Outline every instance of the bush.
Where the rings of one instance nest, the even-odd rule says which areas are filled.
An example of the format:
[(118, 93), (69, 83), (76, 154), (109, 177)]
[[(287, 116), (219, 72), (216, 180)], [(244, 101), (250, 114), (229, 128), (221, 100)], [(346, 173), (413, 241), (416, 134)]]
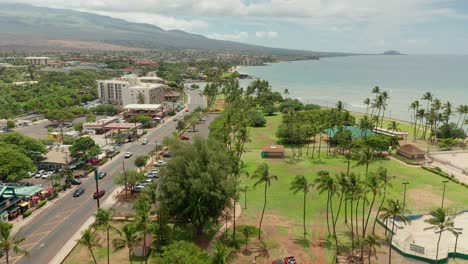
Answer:
[(263, 127), (265, 126), (267, 121), (266, 120), (262, 113), (261, 113), (257, 111), (252, 111), (249, 115), (253, 127)]
[(37, 204), (37, 208), (41, 208), (43, 206), (47, 203), (47, 200), (43, 200), (41, 201)]
[(49, 201), (53, 200), (54, 199), (58, 196), (58, 194), (55, 190), (47, 199)]
[(442, 171), (441, 170), (439, 167), (431, 168), (433, 167), (422, 166), (422, 168), (433, 173), (438, 175), (451, 181), (455, 183), (457, 183), (463, 186), (468, 187), (465, 183), (459, 181), (453, 174), (451, 175)]
[(31, 210), (27, 210), (23, 213), (23, 217), (25, 218), (31, 215), (32, 213), (32, 211)]

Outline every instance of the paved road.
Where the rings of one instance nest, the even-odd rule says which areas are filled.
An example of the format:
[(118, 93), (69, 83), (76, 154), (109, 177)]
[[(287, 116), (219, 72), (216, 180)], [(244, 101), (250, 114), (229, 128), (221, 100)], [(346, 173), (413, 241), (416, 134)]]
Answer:
[[(65, 197), (36, 217), (33, 222), (23, 229), (20, 233), (20, 235), (27, 238), (23, 244), (23, 248), (29, 251), (30, 257), (14, 256), (10, 259), (10, 263), (49, 263), (50, 261), (61, 248), (90, 216), (96, 212), (96, 201), (91, 197), (95, 190), (95, 182), (93, 177), (89, 177), (80, 185), (87, 190), (81, 197), (75, 198), (70, 194)], [(121, 153), (112, 160), (100, 167), (99, 170), (109, 173), (105, 178), (99, 181), (100, 189), (106, 190), (107, 195), (113, 191), (116, 187), (114, 183), (113, 177), (122, 171), (122, 165), (125, 161), (125, 169), (134, 168), (134, 160), (136, 156), (148, 153), (155, 147), (156, 141), (161, 142), (163, 138), (170, 135), (175, 130), (176, 122), (169, 120), (150, 132), (147, 136), (150, 142), (146, 145), (136, 142), (124, 145), (121, 149)], [(189, 91), (190, 101), (188, 106), (191, 111), (202, 104), (202, 98), (196, 91)], [(131, 158), (123, 159), (123, 152), (128, 151), (135, 153)], [(1, 263), (5, 263), (4, 258)]]

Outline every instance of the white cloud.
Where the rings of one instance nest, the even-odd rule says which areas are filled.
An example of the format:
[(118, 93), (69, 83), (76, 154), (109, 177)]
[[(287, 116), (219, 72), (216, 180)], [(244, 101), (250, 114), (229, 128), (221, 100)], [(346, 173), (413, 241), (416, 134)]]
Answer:
[(276, 39), (274, 38), (277, 38), (279, 36), (278, 32), (272, 31), (258, 31), (260, 32), (256, 32), (255, 34), (257, 38)]
[(237, 41), (244, 41), (248, 39), (249, 35), (247, 32), (238, 32), (231, 34), (227, 34), (213, 33), (208, 35), (207, 37), (214, 39), (222, 40)]

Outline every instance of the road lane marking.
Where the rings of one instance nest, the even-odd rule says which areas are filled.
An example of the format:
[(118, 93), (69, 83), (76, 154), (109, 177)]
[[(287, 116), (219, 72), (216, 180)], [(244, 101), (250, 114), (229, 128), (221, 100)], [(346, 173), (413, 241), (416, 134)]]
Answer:
[(35, 233), (34, 233), (29, 236), (28, 235), (28, 239), (32, 237), (44, 234), (47, 234), (51, 232), (52, 231), (43, 231), (45, 232)]

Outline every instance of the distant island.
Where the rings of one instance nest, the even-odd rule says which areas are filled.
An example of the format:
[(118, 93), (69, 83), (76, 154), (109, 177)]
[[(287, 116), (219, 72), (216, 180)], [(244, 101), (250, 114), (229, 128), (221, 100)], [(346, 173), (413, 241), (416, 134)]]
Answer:
[(381, 54), (383, 55), (407, 55), (394, 50), (388, 50), (390, 51), (386, 51)]

